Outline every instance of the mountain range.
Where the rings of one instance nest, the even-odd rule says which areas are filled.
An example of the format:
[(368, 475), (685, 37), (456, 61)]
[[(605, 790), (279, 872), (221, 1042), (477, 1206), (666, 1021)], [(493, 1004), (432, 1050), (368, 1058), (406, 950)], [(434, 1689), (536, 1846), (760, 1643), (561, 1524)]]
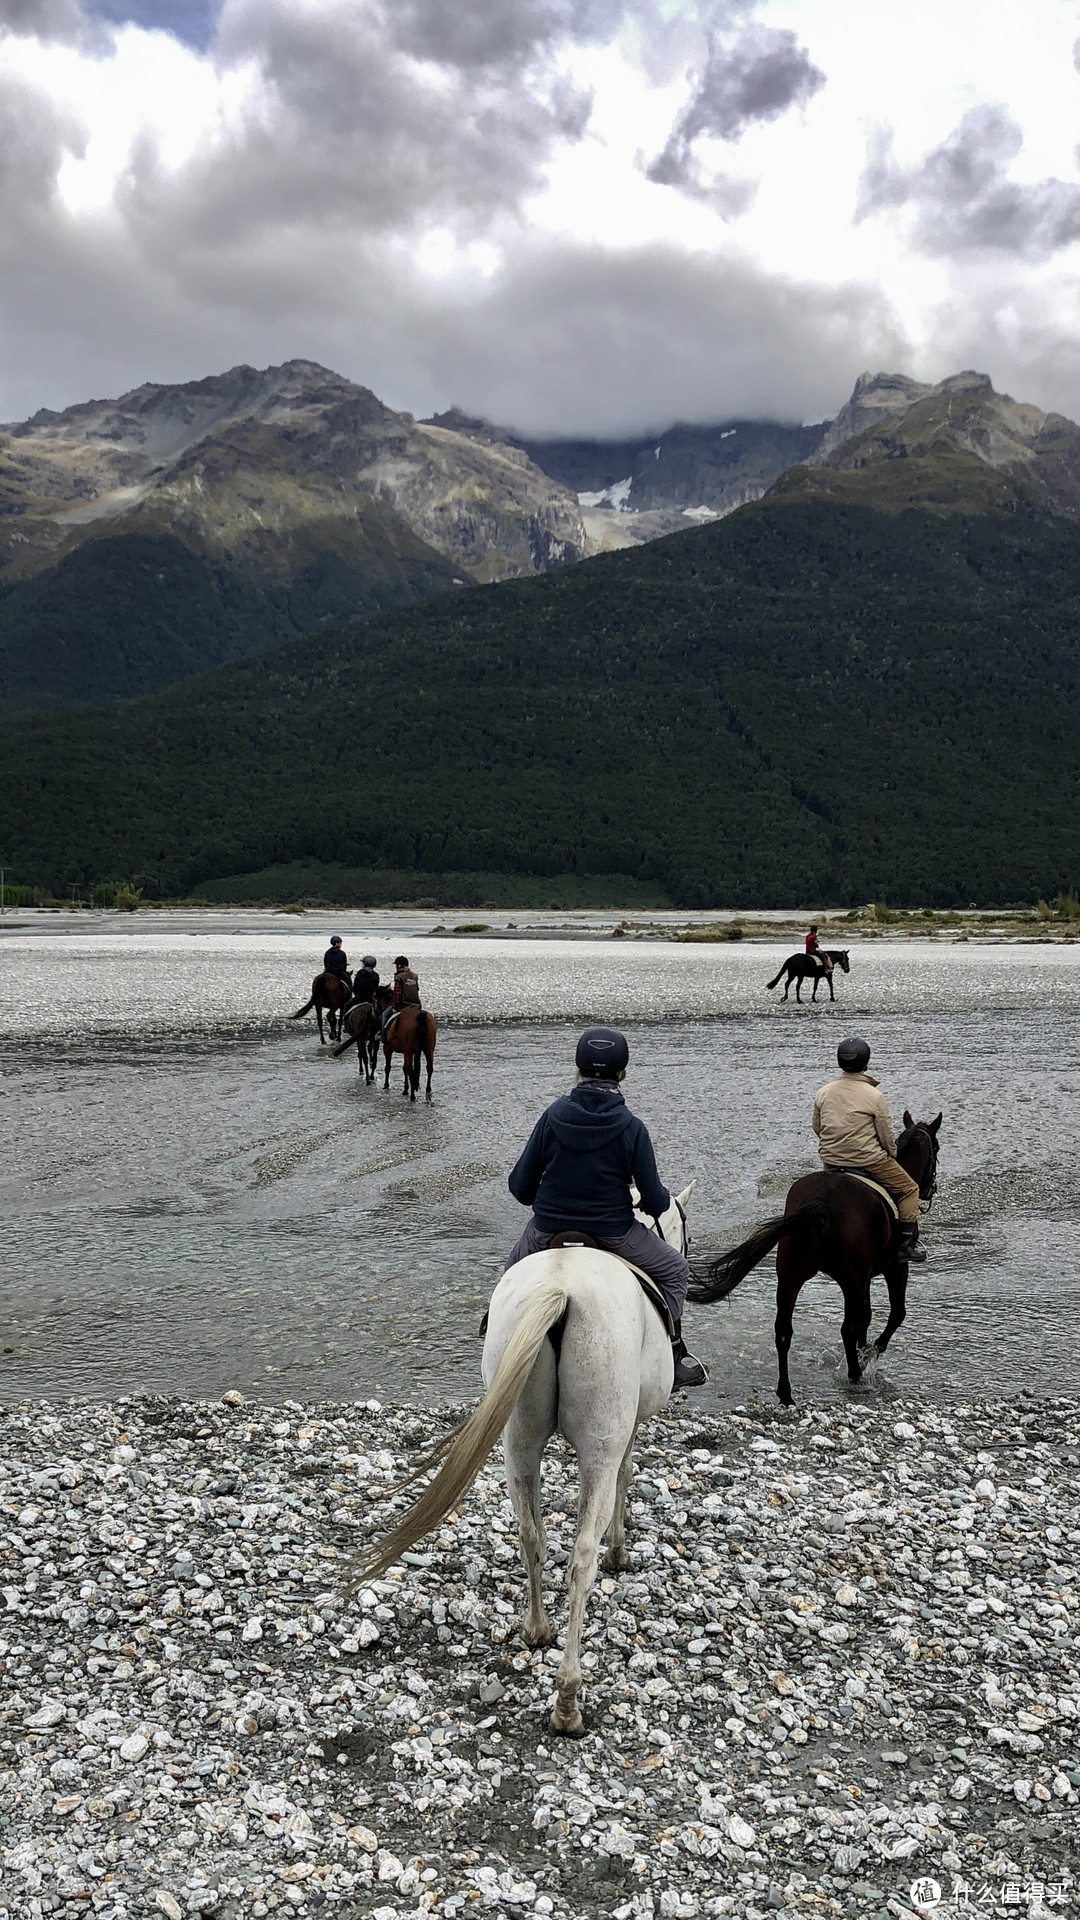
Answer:
[(247, 367), (181, 386), (144, 385), (116, 401), (89, 402), (55, 413), (46, 410), (0, 433), (0, 713), (129, 696), (357, 614), (368, 615), (440, 590), (546, 570), (581, 558), (586, 540), (576, 500), (513, 447), (488, 445), (390, 410), (367, 390), (308, 361), (260, 371)]
[(424, 422), (391, 410), (367, 390), (311, 362), (295, 361), (261, 371), (246, 367), (179, 386), (145, 385), (118, 399), (41, 412), (0, 432), (0, 715), (134, 696), (354, 617), (366, 618), (436, 593), (544, 573), (719, 518), (767, 496), (939, 511), (1008, 512), (1020, 504), (1074, 520), (1080, 513), (1080, 432), (1070, 421), (995, 393), (987, 376), (966, 371), (932, 387), (895, 374), (862, 375), (834, 420), (807, 427), (742, 418), (711, 426), (683, 424), (630, 441), (537, 440), (451, 410)]
[[(420, 423), (305, 362), (34, 418), (0, 442), (6, 560), (0, 591), (10, 721), (0, 728), (0, 840), (19, 879), (53, 888), (129, 880), (153, 896), (294, 897), (315, 869), (349, 877), (342, 899), (436, 898), (468, 904), (503, 895), (661, 899), (687, 906), (892, 900), (929, 906), (993, 905), (1076, 891), (1080, 857), (1080, 432), (1070, 421), (995, 393), (987, 377), (966, 371), (930, 387), (897, 375), (863, 376), (835, 421), (808, 429), (753, 423), (672, 431), (652, 443), (525, 442), (458, 415)], [(615, 550), (588, 553), (591, 511), (639, 529)], [(661, 539), (642, 536), (663, 515), (684, 529)]]

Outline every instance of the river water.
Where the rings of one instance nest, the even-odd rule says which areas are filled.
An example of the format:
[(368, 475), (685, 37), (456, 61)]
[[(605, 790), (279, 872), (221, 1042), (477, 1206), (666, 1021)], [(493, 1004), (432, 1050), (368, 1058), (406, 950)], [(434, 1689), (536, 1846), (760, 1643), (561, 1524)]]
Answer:
[[(865, 1033), (895, 1117), (943, 1113), (940, 1194), (923, 1231), (931, 1259), (911, 1276), (908, 1322), (860, 1394), (867, 1405), (896, 1393), (944, 1400), (1075, 1389), (1078, 1356), (1076, 1254), (1080, 1232), (1080, 949), (877, 940), (853, 946), (851, 974), (838, 980), (836, 1005), (797, 1006), (763, 990), (788, 944), (696, 946), (649, 940), (425, 937), (417, 914), (340, 925), (353, 958), (371, 945), (385, 974), (404, 941), (440, 1023), (432, 1108), (402, 1100), (398, 1066), (389, 1093), (360, 1084), (354, 1054), (333, 1062), (309, 1020), (290, 1022), (320, 964), (326, 929), (221, 915), (81, 931), (76, 923), (0, 922), (0, 1183), (4, 1255), (0, 1292), (0, 1399), (155, 1392), (214, 1397), (230, 1387), (269, 1398), (467, 1399), (478, 1387), (477, 1321), (523, 1218), (505, 1178), (540, 1109), (570, 1085), (575, 1034), (593, 1020), (622, 1024), (632, 1045), (627, 1097), (651, 1128), (663, 1176), (676, 1188), (697, 1181), (689, 1215), (697, 1251), (729, 1243), (781, 1204), (789, 1181), (815, 1165), (809, 1110), (846, 1031)], [(765, 1262), (724, 1306), (689, 1309), (686, 1330), (713, 1372), (701, 1409), (773, 1394), (772, 1267)], [(804, 1289), (795, 1324), (791, 1379), (799, 1402), (841, 1397), (838, 1289), (821, 1277)]]

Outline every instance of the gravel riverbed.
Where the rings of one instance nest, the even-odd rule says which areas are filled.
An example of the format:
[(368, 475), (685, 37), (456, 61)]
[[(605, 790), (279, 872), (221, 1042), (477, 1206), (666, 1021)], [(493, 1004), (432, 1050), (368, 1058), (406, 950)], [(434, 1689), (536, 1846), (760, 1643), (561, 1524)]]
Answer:
[[(517, 1634), (524, 1584), (499, 1460), (484, 1473), (456, 1519), (386, 1579), (343, 1601), (344, 1557), (405, 1503), (391, 1491), (457, 1414), (359, 1404), (266, 1407), (232, 1395), (216, 1405), (157, 1399), (13, 1406), (3, 1409), (0, 1762), (0, 1914), (26, 1916), (340, 1915), (644, 1916), (1072, 1912), (1077, 1903), (1080, 1718), (1078, 1401), (1061, 1399), (943, 1408), (891, 1402), (886, 1410), (748, 1407), (703, 1420), (686, 1401), (644, 1433), (632, 1503), (631, 1570), (597, 1581), (586, 1639), (585, 1737), (561, 1742), (546, 1729), (556, 1651), (529, 1652)], [(573, 1522), (575, 1461), (556, 1443), (544, 1469), (556, 1622)]]

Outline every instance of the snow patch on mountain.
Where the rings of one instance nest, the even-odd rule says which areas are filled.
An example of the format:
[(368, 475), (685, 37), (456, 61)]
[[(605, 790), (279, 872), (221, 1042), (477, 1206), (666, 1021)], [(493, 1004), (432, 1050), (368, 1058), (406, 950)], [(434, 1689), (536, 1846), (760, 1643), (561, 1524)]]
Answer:
[(582, 492), (577, 495), (579, 506), (587, 509), (606, 508), (621, 512), (631, 511), (628, 502), (634, 476), (626, 476), (605, 489), (594, 492)]

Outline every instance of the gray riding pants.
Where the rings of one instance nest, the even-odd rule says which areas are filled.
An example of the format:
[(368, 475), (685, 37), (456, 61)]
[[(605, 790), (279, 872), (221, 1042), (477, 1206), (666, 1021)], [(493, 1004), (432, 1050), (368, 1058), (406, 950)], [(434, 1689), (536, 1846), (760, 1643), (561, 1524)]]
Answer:
[[(690, 1276), (686, 1257), (641, 1223), (636, 1220), (627, 1233), (611, 1237), (592, 1235), (600, 1249), (622, 1257), (639, 1267), (655, 1281), (665, 1300), (673, 1321), (677, 1323), (681, 1320)], [(532, 1216), (511, 1252), (506, 1264), (507, 1269), (530, 1255), (547, 1249), (551, 1236), (540, 1231)]]

